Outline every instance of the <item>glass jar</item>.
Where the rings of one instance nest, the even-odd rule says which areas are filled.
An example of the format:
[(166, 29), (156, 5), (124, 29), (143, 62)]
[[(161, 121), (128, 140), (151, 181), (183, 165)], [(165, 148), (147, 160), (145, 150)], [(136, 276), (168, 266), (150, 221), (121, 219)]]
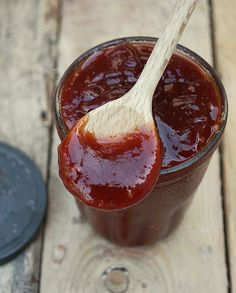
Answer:
[[(186, 211), (192, 201), (194, 195), (205, 173), (212, 155), (221, 141), (227, 118), (227, 97), (223, 86), (215, 70), (204, 60), (194, 52), (182, 46), (178, 45), (177, 52), (188, 56), (208, 73), (214, 79), (219, 90), (222, 104), (222, 118), (219, 127), (219, 131), (215, 133), (210, 142), (198, 153), (188, 160), (173, 167), (161, 170), (160, 176), (153, 190), (146, 198), (134, 205), (127, 208), (114, 211), (101, 210), (87, 206), (78, 200), (76, 200), (81, 213), (85, 216), (90, 224), (96, 232), (105, 238), (117, 244), (127, 246), (152, 244), (161, 239), (167, 236), (176, 229), (183, 218)], [(158, 39), (149, 37), (127, 37), (106, 42), (95, 47), (89, 50), (76, 59), (68, 68), (61, 79), (56, 90), (54, 100), (55, 119), (57, 130), (62, 141), (66, 135), (68, 130), (62, 118), (60, 111), (60, 92), (64, 82), (71, 71), (92, 54), (96, 51), (125, 42), (140, 42), (155, 43)]]

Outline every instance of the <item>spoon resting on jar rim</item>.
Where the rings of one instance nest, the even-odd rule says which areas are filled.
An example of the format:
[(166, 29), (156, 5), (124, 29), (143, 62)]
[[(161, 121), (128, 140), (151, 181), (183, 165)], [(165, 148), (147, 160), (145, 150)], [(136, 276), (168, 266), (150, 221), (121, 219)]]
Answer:
[(64, 140), (58, 148), (59, 162), (59, 172), (65, 186), (73, 195), (87, 205), (101, 209), (114, 210), (124, 208), (134, 204), (142, 199), (151, 191), (157, 180), (160, 172), (162, 157), (162, 146), (152, 114), (152, 100), (155, 89), (171, 57), (187, 23), (196, 5), (199, 0), (178, 0), (175, 6), (169, 22), (163, 34), (155, 46), (138, 80), (131, 90), (121, 97), (93, 110), (77, 121)]

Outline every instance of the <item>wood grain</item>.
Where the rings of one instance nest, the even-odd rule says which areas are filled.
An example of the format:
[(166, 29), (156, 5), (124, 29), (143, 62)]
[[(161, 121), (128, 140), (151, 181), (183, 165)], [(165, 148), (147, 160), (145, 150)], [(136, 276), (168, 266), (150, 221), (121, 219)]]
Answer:
[[(57, 21), (57, 1), (46, 1), (30, 0), (22, 1), (2, 0), (0, 4), (0, 76), (1, 83), (0, 90), (0, 102), (1, 106), (0, 125), (0, 134), (1, 140), (19, 148), (25, 152), (34, 160), (46, 180), (47, 164), (48, 134), (50, 121), (50, 117), (48, 109), (49, 97), (51, 93), (53, 76), (55, 75), (54, 69), (55, 57), (55, 48)], [(41, 246), (42, 237), (39, 235), (35, 240), (24, 252), (11, 262), (5, 265), (0, 267), (0, 293), (14, 292), (25, 293), (38, 291), (39, 270)]]
[[(81, 293), (125, 292), (135, 293), (144, 292), (153, 293), (157, 292), (184, 293), (194, 292), (201, 293), (227, 293), (227, 283), (223, 233), (221, 196), (221, 184), (218, 151), (213, 158), (206, 176), (182, 225), (171, 237), (151, 247), (143, 248), (121, 248), (113, 245), (95, 235), (87, 223), (80, 218), (72, 197), (67, 193), (58, 177), (56, 147), (59, 141), (55, 132), (52, 157), (50, 188), (50, 202), (49, 206), (42, 263), (41, 286), (41, 293), (77, 292)], [(93, 0), (82, 0), (80, 1), (64, 1), (63, 18), (59, 50), (60, 54), (59, 70), (61, 74), (74, 59), (85, 50), (103, 41), (123, 36), (140, 35), (158, 36), (162, 30), (170, 13), (169, 9), (175, 1), (135, 0), (123, 0), (115, 1), (101, 0), (95, 4)], [(200, 1), (199, 5), (193, 15), (182, 42), (211, 62), (212, 61), (208, 1)]]
[(236, 141), (235, 133), (236, 125), (236, 99), (235, 101), (236, 85), (235, 81), (236, 75), (236, 40), (233, 33), (236, 31), (236, 2), (233, 0), (229, 0), (225, 6), (221, 0), (213, 0), (213, 11), (215, 31), (215, 41), (216, 49), (215, 47), (217, 68), (222, 78), (227, 92), (229, 103), (229, 111), (228, 124), (226, 128), (223, 145), (224, 179), (224, 189), (225, 211), (229, 253), (230, 269), (232, 292), (236, 292), (236, 208), (236, 183), (235, 179), (236, 169), (236, 159), (235, 155)]

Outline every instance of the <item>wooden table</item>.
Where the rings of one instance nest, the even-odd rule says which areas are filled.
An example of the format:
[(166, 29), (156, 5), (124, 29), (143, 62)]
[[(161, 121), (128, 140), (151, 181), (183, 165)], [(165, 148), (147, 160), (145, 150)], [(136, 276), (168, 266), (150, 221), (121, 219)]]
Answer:
[(81, 292), (91, 293), (102, 292), (157, 293), (178, 292), (217, 293), (236, 292), (236, 159), (234, 155), (236, 147), (236, 101), (234, 97), (236, 90), (236, 37), (236, 0), (200, 0), (181, 42), (201, 55), (216, 67), (220, 74), (227, 90), (231, 109), (223, 146), (215, 155), (192, 206), (180, 228), (170, 237), (152, 247), (142, 248), (120, 248), (109, 243), (95, 235), (86, 222), (81, 220), (73, 200), (67, 193), (58, 177), (56, 149), (59, 141), (53, 125), (51, 110), (51, 101), (57, 78), (73, 60), (85, 50), (101, 42), (118, 37), (137, 35), (159, 36), (169, 16), (174, 0), (101, 0), (97, 1), (93, 0), (0, 0), (0, 139), (26, 152), (36, 163), (41, 170), (48, 188), (49, 204), (46, 220), (37, 238), (24, 252), (11, 262), (0, 267), (0, 293), (26, 293), (30, 292), (53, 293)]

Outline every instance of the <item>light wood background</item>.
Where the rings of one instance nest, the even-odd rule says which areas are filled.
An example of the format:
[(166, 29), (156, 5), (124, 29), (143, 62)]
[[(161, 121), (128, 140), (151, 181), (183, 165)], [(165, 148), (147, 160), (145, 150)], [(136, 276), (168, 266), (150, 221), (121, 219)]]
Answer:
[(51, 103), (52, 92), (58, 78), (72, 61), (85, 50), (101, 42), (118, 37), (137, 35), (159, 36), (167, 21), (174, 0), (98, 0), (24, 0), (19, 1), (7, 0), (0, 0), (0, 139), (23, 150), (36, 162), (43, 174), (48, 187), (49, 197), (49, 205), (46, 219), (40, 234), (28, 248), (12, 262), (0, 267), (0, 293), (7, 293), (65, 293), (69, 292), (90, 293), (126, 292), (131, 293), (181, 293), (195, 292), (200, 293), (218, 293), (236, 292), (236, 185), (234, 176), (236, 169), (236, 160), (234, 154), (236, 143), (234, 132), (236, 128), (236, 118), (234, 96), (236, 72), (236, 40), (233, 35), (236, 30), (236, 1), (200, 0), (181, 41), (185, 45), (216, 66), (221, 75), (227, 90), (231, 109), (222, 152), (214, 155), (207, 174), (183, 223), (177, 231), (167, 239), (151, 247), (143, 248), (121, 248), (113, 245), (95, 235), (86, 222), (80, 218), (72, 197), (66, 192), (58, 177), (57, 166), (56, 148), (59, 142), (56, 131), (52, 126)]

